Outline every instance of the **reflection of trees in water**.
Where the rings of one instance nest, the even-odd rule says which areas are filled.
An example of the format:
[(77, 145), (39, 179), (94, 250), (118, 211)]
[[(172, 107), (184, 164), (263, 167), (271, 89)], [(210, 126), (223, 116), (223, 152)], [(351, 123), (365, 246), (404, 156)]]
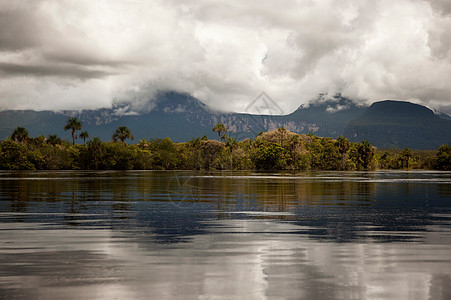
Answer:
[[(366, 180), (338, 180), (293, 179), (261, 178), (241, 178), (235, 179), (214, 177), (200, 180), (199, 183), (207, 198), (215, 194), (221, 195), (216, 201), (227, 201), (226, 205), (218, 204), (217, 209), (225, 212), (218, 214), (218, 218), (234, 218), (243, 216), (227, 215), (227, 211), (295, 212), (291, 215), (282, 214), (258, 215), (247, 214), (244, 218), (283, 220), (296, 222), (296, 224), (308, 227), (304, 232), (314, 238), (323, 239), (330, 239), (343, 242), (359, 239), (365, 239), (377, 241), (405, 241), (421, 239), (425, 226), (431, 223), (430, 211), (427, 207), (425, 198), (427, 194), (433, 202), (430, 206), (436, 206), (439, 198), (435, 185), (431, 186), (420, 185), (413, 183), (401, 183), (402, 187), (395, 184)], [(229, 200), (235, 197), (235, 201)]]
[(218, 199), (223, 199), (228, 202), (224, 204), (218, 204), (218, 209), (226, 210), (229, 209), (243, 209), (260, 210), (272, 212), (280, 212), (291, 211), (302, 205), (313, 205), (317, 206), (326, 205), (367, 205), (375, 191), (375, 183), (365, 182), (366, 183), (345, 181), (333, 182), (326, 182), (298, 179), (282, 179), (272, 178), (266, 179), (244, 178), (235, 179), (214, 177), (201, 180), (197, 179), (197, 184), (202, 191), (201, 198), (207, 199), (213, 195), (218, 195)]
[(451, 197), (451, 185), (447, 184), (439, 184), (438, 187), (438, 192), (441, 197), (445, 199), (450, 199)]
[(10, 176), (16, 178), (13, 180), (1, 180), (0, 185), (2, 192), (2, 201), (3, 205), (6, 201), (10, 201), (11, 211), (18, 212), (27, 212), (30, 206), (31, 202), (54, 202), (60, 200), (59, 196), (65, 189), (63, 182), (48, 180), (39, 180), (38, 174), (33, 172), (11, 172), (6, 174), (6, 176)]
[(197, 177), (189, 178), (183, 181), (184, 189), (176, 184), (167, 187), (168, 190), (178, 190), (189, 193), (189, 189), (196, 189), (196, 198), (191, 197), (186, 201), (199, 202), (212, 202), (216, 203), (216, 209), (225, 211), (228, 210), (245, 210), (282, 211), (289, 211), (301, 205), (367, 205), (369, 200), (375, 189), (375, 184), (370, 182), (351, 182), (347, 181), (329, 182), (322, 182), (317, 180), (287, 179), (268, 178), (264, 179), (245, 177), (240, 178), (229, 176), (220, 177), (217, 173), (211, 173), (204, 177)]
[[(150, 226), (168, 235), (175, 234), (181, 235), (208, 227), (202, 221), (213, 216), (219, 219), (232, 218), (246, 218), (290, 221), (310, 228), (308, 234), (318, 238), (329, 238), (341, 241), (366, 237), (373, 239), (385, 240), (402, 239), (402, 235), (392, 231), (416, 231), (431, 223), (430, 211), (426, 206), (434, 207), (447, 206), (443, 199), (449, 198), (450, 184), (389, 183), (365, 180), (367, 175), (358, 173), (363, 179), (348, 179), (349, 173), (325, 173), (317, 172), (297, 174), (292, 178), (280, 178), (294, 175), (284, 173), (252, 175), (252, 172), (154, 172), (20, 172), (8, 174), (23, 180), (0, 180), (2, 207), (13, 212), (31, 212), (44, 207), (37, 205), (42, 202), (53, 203), (48, 209), (65, 213), (63, 219), (66, 223), (73, 225), (89, 218), (82, 213), (101, 213), (107, 218), (125, 221), (134, 219), (135, 213), (145, 216), (143, 220)], [(243, 215), (230, 214), (227, 212), (243, 212), (247, 211), (286, 212), (291, 214)], [(143, 207), (151, 207), (158, 212), (140, 211)], [(174, 180), (174, 176), (180, 176), (183, 180)], [(416, 238), (407, 234), (404, 239)], [(170, 197), (173, 192), (180, 198)]]
[[(0, 185), (2, 193), (3, 194), (10, 199), (10, 211), (15, 212), (26, 212), (28, 209), (27, 193), (26, 186), (22, 181), (16, 181), (12, 182), (0, 181)], [(2, 203), (6, 203), (3, 200)]]

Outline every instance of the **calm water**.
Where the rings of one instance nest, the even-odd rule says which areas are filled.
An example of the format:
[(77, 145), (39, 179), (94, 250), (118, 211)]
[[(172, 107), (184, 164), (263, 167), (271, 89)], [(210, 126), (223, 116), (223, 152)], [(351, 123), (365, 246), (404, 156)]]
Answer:
[(316, 172), (292, 173), (143, 171), (139, 172), (0, 172), (0, 298), (7, 299), (314, 299), (451, 299), (451, 173), (437, 172)]

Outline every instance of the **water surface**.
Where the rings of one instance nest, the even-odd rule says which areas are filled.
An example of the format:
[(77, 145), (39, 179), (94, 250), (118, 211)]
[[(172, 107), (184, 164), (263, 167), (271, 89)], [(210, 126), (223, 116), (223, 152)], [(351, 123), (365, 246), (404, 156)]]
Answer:
[(140, 172), (68, 172), (0, 172), (0, 298), (7, 299), (299, 299), (451, 299), (451, 172), (311, 172), (293, 173), (144, 171)]

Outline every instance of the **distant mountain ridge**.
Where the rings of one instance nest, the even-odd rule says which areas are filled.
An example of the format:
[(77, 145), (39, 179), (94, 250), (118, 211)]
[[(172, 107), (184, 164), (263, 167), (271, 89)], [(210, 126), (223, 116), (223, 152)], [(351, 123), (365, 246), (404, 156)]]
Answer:
[[(47, 111), (0, 111), (0, 139), (8, 138), (16, 127), (21, 126), (26, 128), (32, 136), (56, 134), (67, 140), (71, 135), (63, 129), (68, 117), (77, 117), (83, 124), (83, 131), (88, 131), (91, 138), (98, 137), (105, 141), (110, 139), (117, 126), (126, 126), (130, 128), (136, 140), (168, 137), (177, 142), (188, 140), (205, 135), (210, 138), (217, 138), (217, 134), (212, 131), (212, 126), (222, 122), (229, 130), (228, 135), (238, 140), (255, 137), (259, 132), (270, 131), (283, 126), (291, 131), (302, 134), (311, 133), (320, 136), (336, 138), (343, 134), (352, 140), (367, 140), (379, 147), (394, 145), (398, 147), (425, 148), (434, 149), (438, 141), (443, 141), (439, 136), (447, 136), (445, 132), (429, 126), (428, 130), (438, 130), (439, 134), (431, 133), (432, 139), (427, 139), (423, 142), (418, 139), (401, 139), (397, 133), (392, 134), (397, 137), (396, 143), (374, 137), (364, 132), (376, 132), (376, 137), (380, 136), (379, 131), (372, 129), (371, 124), (383, 128), (382, 132), (388, 132), (389, 127), (396, 123), (392, 120), (403, 117), (400, 109), (392, 109), (390, 100), (374, 103), (371, 107), (359, 105), (338, 93), (331, 98), (323, 94), (307, 105), (303, 105), (289, 115), (255, 115), (243, 113), (231, 113), (214, 111), (203, 103), (187, 94), (172, 92), (159, 94), (144, 112), (136, 112), (126, 103), (119, 103), (110, 108), (77, 111), (71, 110), (57, 112)], [(427, 108), (422, 106), (406, 111), (412, 120), (408, 125), (412, 128), (421, 123), (414, 120), (425, 117), (429, 120), (442, 120), (441, 126), (447, 127), (451, 121), (440, 118)], [(400, 114), (389, 118), (388, 114), (376, 113), (381, 110), (385, 111), (389, 110)]]
[[(259, 132), (273, 130), (283, 126), (292, 131), (300, 133), (311, 133), (324, 136), (336, 137), (341, 134), (349, 119), (354, 118), (364, 113), (365, 108), (356, 106), (350, 99), (341, 97), (330, 100), (319, 98), (308, 106), (301, 106), (294, 112), (286, 116), (272, 115), (255, 115), (243, 113), (231, 113), (214, 111), (198, 100), (187, 94), (168, 92), (158, 96), (156, 100), (151, 103), (152, 109), (148, 112), (136, 113), (125, 103), (114, 106), (110, 109), (86, 110), (79, 111), (69, 110), (59, 112), (45, 111), (0, 111), (0, 138), (5, 140), (18, 125), (27, 128), (31, 136), (55, 134), (65, 138), (69, 134), (62, 129), (68, 117), (77, 117), (83, 124), (83, 129), (89, 132), (91, 137), (97, 136), (104, 140), (111, 139), (111, 135), (118, 126), (126, 126), (130, 128), (137, 140), (144, 138), (148, 139), (169, 137), (175, 141), (184, 141), (205, 135), (214, 139), (216, 135), (211, 129), (215, 124), (222, 123), (229, 129), (229, 135), (239, 139), (256, 136)], [(345, 105), (353, 108), (330, 113), (325, 110), (338, 105)], [(329, 115), (333, 115), (332, 119)]]
[(364, 114), (356, 119), (349, 122), (344, 131), (344, 135), (352, 141), (356, 141), (367, 140), (371, 143), (381, 148), (400, 148), (429, 149), (436, 148), (441, 145), (451, 142), (451, 121), (443, 118), (444, 114), (440, 116), (436, 115), (432, 110), (420, 105), (408, 102), (400, 101), (387, 100), (373, 103)]

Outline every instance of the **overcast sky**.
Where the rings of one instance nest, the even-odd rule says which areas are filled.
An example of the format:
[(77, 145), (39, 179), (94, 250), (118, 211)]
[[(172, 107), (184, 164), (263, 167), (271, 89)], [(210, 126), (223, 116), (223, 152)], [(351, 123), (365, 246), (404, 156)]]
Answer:
[(322, 92), (334, 93), (339, 92), (348, 97), (370, 102), (385, 99), (409, 100), (451, 113), (451, 1), (445, 0), (261, 0), (257, 1), (209, 0), (95, 0), (0, 0), (0, 108), (17, 109), (73, 109), (107, 107), (117, 101), (135, 101), (137, 107), (160, 90), (174, 90), (189, 93), (215, 108), (232, 111), (243, 111), (263, 90), (288, 113)]

